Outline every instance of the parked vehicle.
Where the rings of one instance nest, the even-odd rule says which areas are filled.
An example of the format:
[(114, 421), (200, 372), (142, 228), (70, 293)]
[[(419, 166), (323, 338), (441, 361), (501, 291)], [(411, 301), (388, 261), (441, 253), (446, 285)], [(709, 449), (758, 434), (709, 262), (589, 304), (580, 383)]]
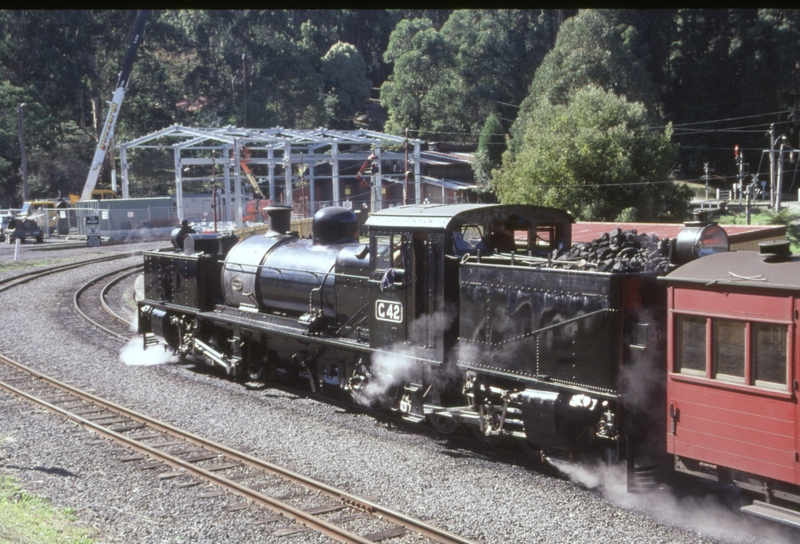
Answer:
[(14, 217), (9, 219), (7, 226), (3, 230), (3, 238), (6, 244), (13, 244), (18, 238), (22, 243), (30, 239), (34, 239), (36, 243), (43, 243), (43, 232), (35, 220), (28, 218)]

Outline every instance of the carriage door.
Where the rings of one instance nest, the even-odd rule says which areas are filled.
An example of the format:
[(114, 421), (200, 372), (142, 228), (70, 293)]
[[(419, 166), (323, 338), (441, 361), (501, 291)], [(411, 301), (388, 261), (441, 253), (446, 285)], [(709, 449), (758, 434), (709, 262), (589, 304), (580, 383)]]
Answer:
[(370, 291), (372, 310), (372, 316), (370, 330), (370, 343), (372, 347), (387, 347), (409, 342), (410, 323), (415, 314), (414, 289), (414, 260), (410, 233), (374, 233), (371, 240), (372, 271), (370, 280)]

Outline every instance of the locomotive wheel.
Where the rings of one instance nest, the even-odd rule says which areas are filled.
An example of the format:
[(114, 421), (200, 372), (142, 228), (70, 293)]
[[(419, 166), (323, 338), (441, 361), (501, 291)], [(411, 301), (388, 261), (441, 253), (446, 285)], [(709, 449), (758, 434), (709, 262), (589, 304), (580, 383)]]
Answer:
[(459, 423), (452, 418), (435, 414), (430, 414), (429, 419), (433, 427), (439, 432), (443, 434), (451, 434), (459, 428)]
[[(457, 430), (460, 426), (459, 422), (450, 417), (434, 414), (430, 414), (429, 419), (433, 427), (441, 434), (451, 434)], [(441, 397), (437, 388), (436, 387), (432, 387), (426, 400), (432, 404), (438, 406), (442, 405)]]

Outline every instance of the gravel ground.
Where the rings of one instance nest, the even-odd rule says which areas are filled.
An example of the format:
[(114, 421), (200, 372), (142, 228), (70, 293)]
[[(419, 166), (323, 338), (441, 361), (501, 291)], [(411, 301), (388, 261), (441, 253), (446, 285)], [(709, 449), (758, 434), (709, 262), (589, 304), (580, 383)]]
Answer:
[[(93, 265), (31, 283), (0, 294), (4, 325), (0, 330), (0, 352), (64, 381), (89, 386), (96, 394), (228, 445), (252, 449), (251, 454), (362, 496), (379, 496), (378, 502), (412, 516), (428, 520), (464, 537), (489, 543), (526, 542), (625, 542), (650, 543), (747, 542), (797, 542), (797, 534), (737, 514), (707, 498), (674, 498), (669, 494), (627, 496), (615, 470), (573, 466), (568, 469), (576, 480), (556, 478), (512, 456), (495, 454), (404, 427), (399, 428), (375, 417), (302, 397), (274, 387), (247, 387), (185, 365), (126, 366), (118, 357), (122, 344), (82, 325), (71, 307), (75, 289), (93, 276), (137, 262), (136, 257), (114, 263)], [(223, 507), (241, 500), (231, 495), (210, 499), (196, 498), (208, 485), (179, 489), (177, 480), (158, 480), (152, 471), (143, 471), (117, 460), (121, 449), (109, 442), (91, 443), (98, 437), (61, 417), (44, 412), (0, 392), (0, 472), (16, 476), (30, 492), (49, 498), (56, 506), (74, 508), (80, 524), (93, 528), (99, 542), (316, 542), (325, 540), (308, 532), (278, 539), (268, 534), (287, 525), (247, 525), (264, 514), (254, 509), (226, 513)], [(27, 261), (40, 266), (81, 259), (103, 252), (125, 252), (168, 244), (149, 244), (41, 251), (22, 248), (19, 267), (8, 268), (14, 248), (0, 247), (0, 278), (19, 273)], [(413, 536), (391, 542), (414, 542)]]

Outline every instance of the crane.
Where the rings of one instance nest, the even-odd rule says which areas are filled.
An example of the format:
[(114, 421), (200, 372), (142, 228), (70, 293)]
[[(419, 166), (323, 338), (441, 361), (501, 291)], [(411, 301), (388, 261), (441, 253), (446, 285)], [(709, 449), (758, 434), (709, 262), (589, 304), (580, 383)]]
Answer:
[(135, 21), (129, 49), (124, 60), (122, 70), (119, 76), (116, 89), (111, 102), (109, 109), (94, 155), (81, 197), (82, 201), (91, 199), (93, 191), (96, 185), (100, 170), (111, 140), (132, 69), (137, 51), (142, 39), (146, 21), (151, 10), (140, 10)]

